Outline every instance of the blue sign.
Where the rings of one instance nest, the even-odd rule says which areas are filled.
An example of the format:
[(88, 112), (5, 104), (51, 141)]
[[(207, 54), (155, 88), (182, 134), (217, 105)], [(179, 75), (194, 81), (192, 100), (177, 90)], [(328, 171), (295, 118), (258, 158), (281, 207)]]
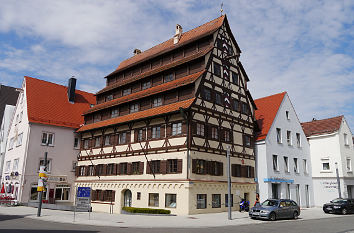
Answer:
[(78, 187), (77, 196), (78, 197), (90, 197), (91, 189), (90, 187)]
[(290, 180), (279, 178), (264, 178), (264, 182), (279, 183), (291, 183), (291, 185), (294, 181), (295, 180)]

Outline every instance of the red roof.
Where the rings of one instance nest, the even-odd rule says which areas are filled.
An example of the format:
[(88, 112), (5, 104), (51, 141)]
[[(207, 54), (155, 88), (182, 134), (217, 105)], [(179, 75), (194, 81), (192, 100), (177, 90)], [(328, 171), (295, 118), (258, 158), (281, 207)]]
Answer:
[(255, 103), (257, 107), (257, 109), (255, 112), (256, 120), (258, 125), (260, 129), (260, 131), (258, 134), (256, 139), (257, 141), (265, 139), (273, 123), (274, 119), (283, 100), (286, 93), (287, 92), (283, 92), (281, 93), (261, 98), (255, 100)]
[(198, 27), (184, 33), (182, 35), (178, 43), (176, 44), (173, 43), (173, 38), (170, 39), (147, 50), (143, 52), (121, 62), (116, 71), (120, 71), (127, 68), (132, 66), (135, 64), (152, 58), (176, 48), (213, 33), (223, 24), (226, 15), (224, 15), (217, 18)]
[(341, 125), (343, 117), (343, 116), (344, 115), (331, 118), (319, 120), (315, 120), (308, 122), (301, 123), (301, 124), (306, 136), (318, 135), (323, 134), (332, 133), (338, 131)]
[(149, 109), (114, 118), (82, 126), (78, 131), (79, 132), (103, 127), (117, 124), (124, 123), (136, 120), (145, 118), (159, 115), (177, 111), (181, 108), (189, 108), (193, 102), (195, 98), (192, 98), (187, 100), (178, 102)]
[(78, 90), (75, 91), (75, 103), (70, 103), (68, 100), (67, 91), (67, 87), (53, 83), (25, 76), (26, 90), (27, 99), (28, 117), (29, 121), (33, 123), (37, 123), (74, 128), (79, 128), (84, 122), (83, 112), (88, 110), (91, 104), (95, 104), (96, 100), (95, 96), (93, 94)]
[(205, 71), (201, 71), (196, 73), (165, 83), (134, 93), (103, 103), (97, 105), (85, 112), (84, 114), (86, 114), (98, 111), (106, 108), (115, 106), (124, 103), (145, 97), (156, 94), (173, 89), (187, 85), (196, 81)]

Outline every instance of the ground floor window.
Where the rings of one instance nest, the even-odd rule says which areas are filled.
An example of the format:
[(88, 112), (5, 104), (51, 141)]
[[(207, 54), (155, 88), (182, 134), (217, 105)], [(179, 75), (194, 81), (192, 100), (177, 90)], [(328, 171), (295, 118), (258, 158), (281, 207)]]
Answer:
[(205, 209), (207, 205), (207, 195), (205, 194), (197, 194), (197, 209)]
[(212, 208), (221, 208), (221, 194), (212, 194)]
[[(228, 207), (228, 194), (225, 194), (225, 207)], [(233, 194), (231, 194), (231, 207), (233, 207)]]
[[(33, 184), (32, 186), (31, 184), (30, 200), (38, 200), (38, 197), (37, 184)], [(42, 199), (43, 197), (43, 200), (46, 200), (47, 194), (47, 193), (45, 190), (43, 193)]]
[(55, 192), (55, 200), (69, 200), (70, 186), (65, 184), (58, 184), (60, 185), (56, 185)]
[(157, 193), (149, 193), (149, 206), (158, 207), (159, 205), (159, 194)]
[(165, 199), (165, 207), (172, 208), (176, 208), (176, 194), (166, 194)]

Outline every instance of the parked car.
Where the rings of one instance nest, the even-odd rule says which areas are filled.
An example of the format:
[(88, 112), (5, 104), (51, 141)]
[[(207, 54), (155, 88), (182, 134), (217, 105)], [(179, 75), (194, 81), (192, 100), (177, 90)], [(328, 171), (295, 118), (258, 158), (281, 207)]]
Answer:
[(330, 201), (330, 203), (323, 204), (323, 211), (326, 213), (337, 213), (345, 215), (346, 214), (350, 213), (354, 213), (354, 199), (351, 199), (340, 198)]
[(273, 220), (290, 218), (297, 219), (300, 214), (300, 208), (295, 201), (288, 199), (267, 199), (267, 200), (260, 204), (250, 209), (249, 216), (254, 219), (266, 219), (275, 221)]

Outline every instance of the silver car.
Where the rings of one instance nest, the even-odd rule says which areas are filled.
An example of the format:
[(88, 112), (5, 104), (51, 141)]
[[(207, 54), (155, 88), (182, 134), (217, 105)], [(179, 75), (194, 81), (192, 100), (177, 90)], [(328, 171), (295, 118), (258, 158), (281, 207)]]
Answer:
[(249, 211), (249, 216), (252, 218), (266, 219), (271, 220), (291, 218), (297, 219), (300, 214), (300, 208), (297, 204), (297, 203), (292, 200), (288, 199), (268, 199), (261, 204), (257, 205), (254, 207)]

